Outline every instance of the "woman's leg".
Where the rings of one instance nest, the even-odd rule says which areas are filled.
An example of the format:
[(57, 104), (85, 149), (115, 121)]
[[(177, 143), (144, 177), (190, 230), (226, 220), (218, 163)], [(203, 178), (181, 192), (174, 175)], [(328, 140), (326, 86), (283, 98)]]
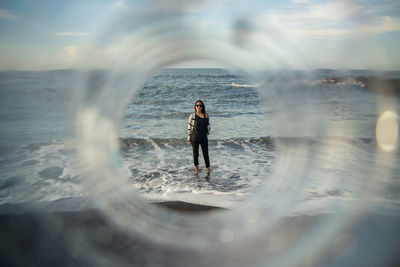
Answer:
[(208, 150), (208, 141), (204, 141), (206, 142), (201, 143), (201, 146), (204, 159), (208, 174), (210, 171), (210, 164)]
[(192, 141), (191, 144), (192, 144), (193, 152), (193, 157), (195, 169), (195, 173), (196, 175), (199, 171), (199, 166), (198, 168), (199, 162), (198, 163), (199, 151), (199, 143), (198, 143), (194, 141)]

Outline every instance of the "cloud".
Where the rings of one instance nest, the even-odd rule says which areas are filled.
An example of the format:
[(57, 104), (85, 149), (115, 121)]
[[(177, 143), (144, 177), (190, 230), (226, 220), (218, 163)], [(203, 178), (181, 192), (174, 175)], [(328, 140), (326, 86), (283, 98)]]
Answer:
[(86, 36), (90, 34), (86, 32), (85, 32), (60, 32), (55, 34), (58, 36), (68, 36), (77, 37)]
[(9, 19), (14, 18), (15, 16), (14, 14), (9, 11), (5, 9), (0, 9), (0, 18)]
[(128, 5), (125, 0), (120, 0), (116, 2), (115, 2), (114, 6), (118, 8), (127, 8), (128, 6)]
[(88, 44), (84, 44), (80, 46), (73, 45), (67, 46), (60, 48), (60, 51), (57, 56), (57, 59), (60, 64), (66, 68), (78, 68), (82, 67), (87, 68), (97, 68), (100, 66), (113, 66), (117, 60), (116, 57), (121, 55), (120, 47), (118, 45), (103, 47), (94, 47)]
[[(355, 38), (361, 35), (377, 35), (400, 30), (400, 18), (396, 16), (383, 16), (379, 11), (381, 6), (368, 7), (357, 1), (330, 1), (316, 4), (311, 2), (300, 0), (292, 0), (293, 5), (276, 11), (273, 15), (279, 22), (281, 27), (287, 30), (288, 34), (297, 36), (301, 38), (317, 38), (330, 39), (338, 37), (341, 38)], [(263, 25), (268, 25), (268, 23), (263, 22)]]
[(376, 17), (365, 23), (356, 24), (352, 26), (344, 27), (340, 27), (340, 25), (329, 27), (325, 27), (321, 26), (313, 27), (298, 29), (297, 31), (300, 36), (308, 38), (317, 37), (325, 38), (334, 37), (356, 37), (362, 35), (378, 35), (391, 32), (400, 31), (400, 18), (386, 16), (384, 17)]
[(300, 4), (309, 3), (313, 0), (293, 0), (291, 2), (296, 4)]
[(299, 35), (304, 37), (307, 38), (316, 37), (314, 38), (322, 37), (326, 38), (327, 37), (341, 37), (349, 35), (353, 34), (352, 33), (351, 29), (334, 28), (327, 29), (323, 28), (316, 28), (314, 29), (307, 29), (301, 30), (299, 31)]
[(345, 19), (353, 19), (361, 14), (366, 13), (366, 11), (363, 6), (353, 1), (334, 1), (328, 2), (321, 4), (313, 4), (306, 2), (300, 4), (297, 0), (296, 3), (291, 9), (283, 10), (279, 13), (279, 17), (284, 20), (291, 22), (295, 22), (304, 21), (308, 22), (325, 21), (323, 22), (341, 21)]
[(389, 16), (385, 16), (381, 17), (378, 17), (373, 24), (368, 24), (360, 26), (359, 28), (362, 33), (376, 34), (380, 34), (390, 32), (400, 31), (400, 18), (397, 18)]
[(79, 51), (79, 47), (75, 46), (67, 46), (62, 48), (63, 53), (63, 57), (64, 56), (69, 59), (74, 59), (78, 58), (80, 54)]

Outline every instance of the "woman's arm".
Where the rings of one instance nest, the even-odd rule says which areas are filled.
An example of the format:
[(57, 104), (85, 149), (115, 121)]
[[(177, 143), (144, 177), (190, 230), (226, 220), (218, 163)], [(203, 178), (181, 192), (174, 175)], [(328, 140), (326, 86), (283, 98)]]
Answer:
[(205, 115), (205, 118), (207, 118), (207, 134), (209, 134), (211, 129), (211, 125), (209, 121), (209, 115), (207, 112)]
[(188, 121), (187, 132), (188, 136), (187, 137), (187, 141), (190, 142), (192, 133), (193, 132), (194, 122), (194, 117), (192, 113), (189, 117)]

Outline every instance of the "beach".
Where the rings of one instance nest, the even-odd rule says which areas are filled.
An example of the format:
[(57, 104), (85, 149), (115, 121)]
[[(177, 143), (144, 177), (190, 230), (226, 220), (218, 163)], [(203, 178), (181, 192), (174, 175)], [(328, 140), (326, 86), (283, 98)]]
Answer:
[[(225, 248), (220, 248), (213, 251), (195, 251), (185, 248), (184, 244), (180, 247), (168, 246), (148, 240), (139, 234), (135, 235), (128, 234), (109, 222), (107, 218), (100, 212), (94, 209), (71, 212), (49, 212), (43, 211), (38, 213), (28, 212), (0, 215), (0, 227), (2, 235), (0, 242), (0, 262), (2, 266), (126, 266), (243, 266), (255, 264), (261, 259), (249, 258), (245, 255), (253, 255), (255, 251), (272, 251), (277, 249), (277, 244), (270, 244), (264, 247), (257, 247), (257, 243), (269, 236), (260, 237), (252, 243), (248, 241), (242, 243), (228, 244), (230, 254), (227, 258)], [(397, 252), (400, 248), (400, 218), (396, 216), (384, 216), (372, 215), (364, 218), (362, 224), (354, 225), (347, 228), (346, 232), (355, 242), (350, 247), (349, 251), (340, 249), (348, 247), (346, 242), (340, 247), (337, 239), (333, 239), (325, 244), (323, 250), (313, 258), (304, 258), (303, 262), (295, 266), (380, 266), (395, 267), (400, 259)], [(322, 218), (334, 220), (336, 215), (321, 215), (317, 216), (300, 216), (288, 217), (275, 231), (280, 232), (290, 232), (293, 236), (307, 228), (309, 224)], [(178, 202), (158, 203), (171, 209), (182, 210), (183, 206), (186, 212), (196, 212), (214, 209), (214, 207)], [(259, 255), (263, 261), (268, 262), (270, 258)], [(195, 242), (193, 239), (186, 242)]]
[[(373, 88), (369, 71), (350, 71), (344, 75), (334, 70), (318, 70), (313, 73), (286, 72), (266, 77), (263, 83), (220, 69), (164, 69), (147, 80), (126, 102), (119, 121), (101, 117), (102, 113), (90, 107), (100, 84), (90, 84), (83, 114), (70, 114), (74, 90), (72, 83), (80, 73), (71, 70), (28, 72), (0, 72), (0, 110), (2, 127), (0, 133), (0, 223), (1, 239), (0, 262), (2, 266), (264, 266), (395, 266), (398, 261), (400, 208), (399, 201), (399, 150), (385, 151), (376, 138), (376, 129), (381, 110), (377, 103), (396, 103), (398, 95), (390, 90), (380, 91)], [(192, 152), (187, 142), (187, 120), (197, 99), (203, 100), (210, 115), (211, 131), (208, 138), (212, 174), (207, 178), (200, 153), (200, 175), (194, 175)], [(76, 117), (90, 126), (83, 142), (71, 132), (76, 125)], [(111, 74), (106, 71), (93, 71), (84, 76), (90, 80), (104, 80)], [(113, 149), (101, 156), (104, 151), (91, 151), (87, 148), (105, 147), (110, 144)], [(154, 209), (136, 204), (138, 199), (153, 204)], [(252, 203), (241, 214), (235, 213), (248, 201)], [(388, 73), (394, 79), (399, 78), (397, 73)], [(400, 113), (394, 104), (392, 113)], [(107, 159), (101, 165), (97, 159)], [(86, 172), (90, 164), (92, 172)], [(89, 157), (82, 160), (81, 154)]]
[[(180, 0), (44, 1), (0, 1), (0, 267), (11, 267), (132, 267), (400, 267), (400, 113), (400, 5), (398, 0), (372, 1), (297, 0), (275, 1), (184, 1)], [(197, 151), (197, 141), (201, 141), (201, 151)]]

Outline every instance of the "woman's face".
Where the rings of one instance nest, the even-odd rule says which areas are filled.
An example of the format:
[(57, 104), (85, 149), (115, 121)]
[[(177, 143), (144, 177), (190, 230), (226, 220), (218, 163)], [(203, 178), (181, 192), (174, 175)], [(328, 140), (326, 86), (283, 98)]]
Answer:
[(196, 112), (198, 112), (202, 113), (202, 103), (200, 102), (196, 102), (195, 106), (196, 108)]

